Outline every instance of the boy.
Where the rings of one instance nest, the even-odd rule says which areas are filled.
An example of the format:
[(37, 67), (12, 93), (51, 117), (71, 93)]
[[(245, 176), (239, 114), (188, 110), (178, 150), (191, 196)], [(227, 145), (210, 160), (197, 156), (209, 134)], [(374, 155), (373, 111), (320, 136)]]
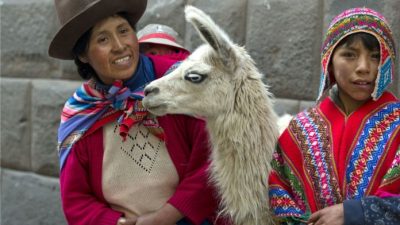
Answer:
[(137, 35), (141, 53), (155, 55), (168, 55), (180, 53), (189, 54), (189, 51), (183, 47), (180, 43), (181, 43), (178, 33), (172, 28), (168, 26), (159, 24), (149, 24), (142, 29), (138, 31)]
[(291, 122), (279, 139), (278, 149), (274, 155), (273, 166), (274, 170), (270, 176), (270, 200), (273, 211), (282, 224), (328, 224), (332, 225), (353, 224), (399, 224), (400, 184), (400, 118), (400, 101), (386, 89), (392, 80), (396, 55), (392, 33), (385, 19), (378, 13), (368, 8), (355, 8), (346, 11), (334, 18), (329, 27), (322, 51), (322, 76), (317, 105), (298, 114)]
[[(147, 55), (156, 60), (162, 62), (158, 64), (158, 68), (155, 67), (156, 73), (160, 73), (159, 70), (166, 71), (166, 75), (167, 74), (181, 64), (179, 63), (187, 58), (191, 53), (181, 45), (180, 37), (176, 31), (172, 28), (168, 26), (159, 24), (149, 24), (142, 29), (138, 31), (137, 35), (138, 39), (140, 53)], [(171, 62), (173, 65), (171, 68)]]

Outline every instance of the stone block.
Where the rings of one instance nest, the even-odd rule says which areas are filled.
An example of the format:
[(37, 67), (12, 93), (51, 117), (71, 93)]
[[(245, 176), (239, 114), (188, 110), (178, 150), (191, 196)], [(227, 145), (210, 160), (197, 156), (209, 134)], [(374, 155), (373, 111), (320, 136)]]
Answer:
[(77, 70), (77, 66), (75, 64), (73, 60), (60, 60), (60, 65), (62, 72), (58, 75), (60, 75), (59, 79), (60, 78), (71, 80), (82, 81), (82, 79), (79, 74)]
[(11, 168), (21, 170), (30, 170), (31, 166), (30, 159), (31, 161), (30, 149), (31, 137), (30, 139), (31, 127), (30, 109), (31, 101), (30, 103), (31, 84), (29, 80), (21, 79), (14, 79), (0, 78), (0, 95), (1, 125), (0, 129), (1, 139), (1, 153), (0, 155), (2, 168), (3, 167)]
[(32, 170), (36, 173), (53, 176), (58, 176), (59, 164), (57, 150), (57, 132), (60, 121), (60, 114), (65, 102), (74, 92), (81, 82), (65, 81), (39, 80), (32, 81), (32, 105), (31, 109), (32, 125)]
[(35, 78), (39, 77), (44, 78), (57, 77), (60, 73), (59, 61), (51, 58), (47, 55), (48, 46), (53, 35), (56, 31), (58, 23), (53, 4), (53, 0), (24, 0), (22, 1), (4, 1), (0, 4), (1, 16), (1, 58), (2, 62), (1, 71), (2, 76), (12, 77)]
[(183, 41), (184, 40), (185, 32), (185, 27), (184, 10), (185, 0), (148, 0), (147, 8), (143, 16), (140, 20), (137, 25), (137, 30), (139, 30), (145, 26), (151, 23), (157, 23), (167, 25), (175, 29), (179, 34)]
[[(188, 0), (188, 4), (197, 7), (207, 13), (228, 35), (234, 42), (240, 45), (244, 45), (245, 41), (246, 19), (246, 13), (247, 1), (239, 0), (222, 1), (208, 0)], [(187, 46), (192, 50), (203, 44), (203, 42), (200, 37), (192, 26), (193, 25), (186, 23), (186, 34), (185, 41)]]
[(312, 99), (316, 98), (319, 83), (320, 67), (321, 28), (323, 20), (321, 14), (322, 6), (322, 1), (306, 0), (301, 1), (283, 0), (248, 0), (247, 15), (246, 47), (260, 69), (266, 76), (265, 80), (271, 87), (271, 92), (276, 96), (280, 98), (305, 99)]
[(294, 115), (298, 113), (299, 111), (299, 105), (300, 101), (299, 100), (291, 99), (276, 99), (275, 101), (274, 108), (275, 112), (280, 116), (287, 113), (288, 114)]
[(1, 169), (1, 191), (1, 223), (6, 225), (17, 225), (21, 224), (38, 225), (52, 225), (56, 224), (60, 225), (67, 224), (62, 212), (59, 194), (59, 184), (58, 179), (40, 176), (30, 173), (23, 173), (5, 169)]
[(300, 101), (299, 108), (299, 112), (311, 107), (315, 106), (316, 102), (314, 101)]
[(399, 98), (400, 94), (400, 18), (399, 14), (400, 10), (400, 4), (399, 0), (387, 0), (389, 1), (385, 1), (385, 4), (383, 8), (383, 12), (384, 16), (388, 19), (389, 24), (390, 23), (395, 39), (395, 41), (397, 45), (397, 61), (395, 70), (397, 71), (396, 76), (395, 74), (393, 85), (391, 86), (391, 90), (395, 93), (396, 93)]

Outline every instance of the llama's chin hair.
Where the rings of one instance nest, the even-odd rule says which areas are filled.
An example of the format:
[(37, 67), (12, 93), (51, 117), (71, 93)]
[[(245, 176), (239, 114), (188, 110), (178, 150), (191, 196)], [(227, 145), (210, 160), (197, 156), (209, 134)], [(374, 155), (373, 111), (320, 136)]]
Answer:
[(147, 106), (147, 107), (145, 106), (149, 112), (157, 116), (162, 116), (168, 113), (167, 110), (167, 106), (165, 105), (159, 105), (157, 106)]
[(163, 116), (167, 113), (162, 113), (158, 111), (153, 111), (149, 109), (148, 111), (152, 114), (156, 116)]

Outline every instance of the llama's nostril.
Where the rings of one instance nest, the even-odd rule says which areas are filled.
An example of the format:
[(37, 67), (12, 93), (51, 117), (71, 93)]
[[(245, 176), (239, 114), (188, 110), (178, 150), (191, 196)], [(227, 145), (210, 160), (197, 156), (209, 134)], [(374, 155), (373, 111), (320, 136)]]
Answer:
[(144, 95), (146, 96), (151, 93), (156, 94), (159, 92), (159, 88), (155, 87), (146, 87), (144, 90)]
[(147, 88), (147, 86), (144, 90), (144, 95), (147, 96), (150, 92), (150, 88)]

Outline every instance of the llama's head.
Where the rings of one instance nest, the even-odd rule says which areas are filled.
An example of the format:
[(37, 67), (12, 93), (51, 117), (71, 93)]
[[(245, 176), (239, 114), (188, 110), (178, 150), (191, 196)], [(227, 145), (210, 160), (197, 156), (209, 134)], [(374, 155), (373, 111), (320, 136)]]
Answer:
[(145, 97), (142, 102), (147, 109), (156, 115), (173, 114), (185, 114), (204, 117), (212, 117), (233, 109), (235, 102), (235, 89), (239, 88), (244, 79), (260, 79), (259, 74), (248, 71), (246, 73), (240, 72), (247, 67), (255, 68), (253, 62), (244, 49), (232, 43), (228, 36), (218, 27), (210, 17), (200, 10), (191, 6), (186, 6), (185, 11), (186, 20), (192, 24), (206, 43), (198, 48), (176, 69), (171, 73), (149, 84), (145, 89)]

